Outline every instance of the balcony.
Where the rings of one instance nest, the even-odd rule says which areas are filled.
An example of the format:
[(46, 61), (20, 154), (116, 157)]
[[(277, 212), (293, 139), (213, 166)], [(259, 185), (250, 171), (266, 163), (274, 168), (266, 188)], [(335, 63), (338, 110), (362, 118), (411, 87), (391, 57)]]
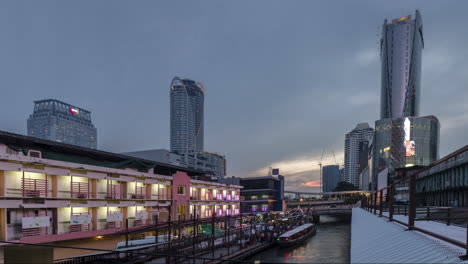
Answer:
[(90, 184), (87, 182), (72, 182), (71, 185), (71, 197), (74, 198), (82, 199), (85, 198), (90, 198)]
[(106, 199), (122, 199), (122, 188), (121, 184), (108, 184)]
[(23, 197), (47, 197), (48, 189), (48, 180), (46, 179), (36, 179), (22, 178), (21, 186), (22, 188), (22, 193)]

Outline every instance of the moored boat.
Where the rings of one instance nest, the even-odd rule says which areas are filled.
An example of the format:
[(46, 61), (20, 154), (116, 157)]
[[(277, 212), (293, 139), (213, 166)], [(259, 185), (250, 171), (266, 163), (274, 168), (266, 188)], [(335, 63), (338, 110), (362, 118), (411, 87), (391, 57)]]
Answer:
[(278, 240), (277, 238), (277, 243), (282, 247), (288, 247), (297, 244), (306, 240), (312, 236), (316, 233), (316, 226), (313, 224), (305, 224), (300, 226), (286, 232), (279, 236)]

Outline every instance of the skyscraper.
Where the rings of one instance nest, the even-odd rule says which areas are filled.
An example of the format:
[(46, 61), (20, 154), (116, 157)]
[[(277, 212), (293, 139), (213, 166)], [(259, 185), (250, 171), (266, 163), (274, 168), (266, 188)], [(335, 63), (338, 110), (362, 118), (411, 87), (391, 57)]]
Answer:
[(410, 15), (394, 19), (389, 24), (385, 19), (382, 32), (381, 47), (382, 77), (381, 82), (381, 119), (375, 122), (375, 134), (372, 152), (372, 163), (369, 169), (370, 177), (372, 181), (372, 188), (376, 189), (378, 185), (378, 173), (388, 168), (388, 182), (390, 183), (395, 175), (395, 169), (419, 165), (428, 165), (438, 158), (440, 124), (436, 116), (429, 116), (419, 117), (419, 103), (421, 95), (421, 74), (422, 52), (424, 45), (422, 17), (417, 9), (413, 20)]
[(381, 92), (381, 115), (380, 119), (396, 118), (419, 115), (419, 102), (421, 94), (421, 72), (422, 50), (424, 46), (422, 19), (418, 10), (415, 11), (415, 19), (411, 19), (411, 15), (405, 16), (395, 19), (389, 24), (385, 19), (383, 27), (380, 49), (380, 53), (382, 65)]
[(326, 165), (328, 166), (323, 166), (322, 170), (323, 176), (323, 192), (331, 192), (337, 186), (338, 182), (340, 182), (341, 178), (341, 174), (340, 169), (338, 165)]
[(345, 156), (344, 181), (354, 184), (355, 186), (359, 186), (359, 177), (360, 169), (364, 168), (362, 161), (368, 157), (368, 153), (367, 149), (368, 143), (371, 139), (375, 131), (370, 127), (368, 123), (360, 123), (350, 132), (345, 136)]
[(171, 82), (170, 91), (170, 151), (182, 155), (191, 152), (202, 152), (204, 143), (204, 90), (203, 85), (192, 80), (175, 77)]
[(33, 112), (27, 121), (27, 131), (29, 136), (85, 147), (95, 149), (97, 146), (97, 130), (94, 126), (91, 120), (91, 112), (54, 99), (34, 101), (35, 104)]

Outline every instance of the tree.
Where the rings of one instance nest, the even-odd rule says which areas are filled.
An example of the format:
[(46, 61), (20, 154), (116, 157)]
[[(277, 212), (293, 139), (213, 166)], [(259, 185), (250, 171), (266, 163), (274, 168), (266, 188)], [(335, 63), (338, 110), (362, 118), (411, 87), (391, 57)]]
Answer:
[(345, 181), (340, 181), (342, 182), (338, 182), (337, 186), (333, 189), (334, 192), (345, 191), (354, 191), (359, 189), (358, 187), (352, 184)]

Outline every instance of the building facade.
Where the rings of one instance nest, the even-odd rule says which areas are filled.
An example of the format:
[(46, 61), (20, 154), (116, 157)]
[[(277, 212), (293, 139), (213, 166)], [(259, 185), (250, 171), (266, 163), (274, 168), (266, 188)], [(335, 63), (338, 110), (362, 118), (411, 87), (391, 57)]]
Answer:
[(150, 226), (158, 221), (183, 220), (196, 216), (202, 218), (216, 216), (234, 215), (240, 213), (240, 186), (194, 179), (203, 172), (176, 166), (97, 150), (80, 148), (70, 145), (13, 134), (0, 131), (0, 240), (28, 243), (42, 243), (123, 233), (126, 219), (130, 229)]
[(34, 101), (35, 104), (33, 112), (29, 117), (27, 121), (27, 132), (28, 136), (80, 146), (82, 147), (96, 149), (97, 145), (97, 130), (94, 126), (91, 119), (91, 112), (54, 99)]
[(286, 208), (284, 200), (284, 177), (280, 175), (276, 176), (255, 177), (245, 178), (240, 178), (240, 182), (242, 187), (241, 194), (241, 213), (264, 213), (276, 211), (282, 211)]
[(368, 143), (372, 138), (375, 130), (371, 128), (368, 123), (360, 123), (350, 132), (345, 136), (345, 157), (344, 178), (343, 180), (352, 184), (359, 187), (359, 176), (360, 170), (365, 168), (363, 161), (368, 159), (368, 153), (367, 149)]
[(428, 116), (424, 117), (407, 117), (395, 119), (385, 119), (376, 121), (373, 160), (373, 175), (377, 175), (379, 171), (385, 168), (389, 168), (390, 184), (395, 171), (394, 169), (415, 166), (427, 166), (438, 159), (440, 125), (438, 119), (434, 116)]
[(434, 162), (419, 172), (417, 177), (416, 192), (417, 201), (418, 205), (427, 206), (439, 206), (462, 207), (468, 207), (468, 146), (464, 146), (464, 147), (452, 153), (441, 159)]
[(341, 180), (341, 174), (340, 169), (338, 165), (329, 165), (327, 166), (323, 166), (322, 168), (323, 182), (323, 192), (332, 192), (333, 190)]
[(411, 19), (411, 15), (393, 19), (391, 23), (384, 21), (380, 49), (380, 54), (382, 65), (381, 69), (382, 73), (381, 84), (381, 115), (380, 119), (391, 119), (419, 115), (419, 104), (421, 93), (421, 72), (422, 50), (424, 46), (422, 19), (418, 10), (416, 10), (414, 19)]
[(204, 146), (204, 90), (203, 85), (192, 80), (175, 77), (172, 81), (170, 87), (170, 151), (178, 154), (182, 154), (196, 152), (203, 152)]

